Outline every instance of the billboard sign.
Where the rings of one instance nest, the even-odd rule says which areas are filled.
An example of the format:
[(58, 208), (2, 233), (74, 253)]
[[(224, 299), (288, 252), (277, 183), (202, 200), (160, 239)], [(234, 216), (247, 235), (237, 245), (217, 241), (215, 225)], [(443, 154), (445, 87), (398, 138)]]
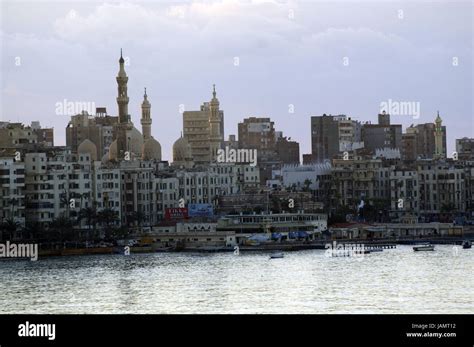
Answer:
[(184, 219), (188, 218), (188, 209), (186, 208), (166, 208), (165, 211), (165, 219), (167, 220)]
[(213, 208), (212, 204), (189, 204), (188, 207), (189, 213), (189, 217), (211, 217), (214, 215), (213, 212)]

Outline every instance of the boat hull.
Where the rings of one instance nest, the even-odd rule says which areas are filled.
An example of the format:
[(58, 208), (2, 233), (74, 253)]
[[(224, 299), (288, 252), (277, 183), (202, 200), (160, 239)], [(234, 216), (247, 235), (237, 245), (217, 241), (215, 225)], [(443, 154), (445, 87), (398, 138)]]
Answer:
[(420, 246), (416, 247), (413, 247), (413, 250), (416, 251), (434, 251), (434, 246)]
[(270, 255), (270, 259), (275, 259), (284, 258), (284, 254), (282, 253), (275, 253)]

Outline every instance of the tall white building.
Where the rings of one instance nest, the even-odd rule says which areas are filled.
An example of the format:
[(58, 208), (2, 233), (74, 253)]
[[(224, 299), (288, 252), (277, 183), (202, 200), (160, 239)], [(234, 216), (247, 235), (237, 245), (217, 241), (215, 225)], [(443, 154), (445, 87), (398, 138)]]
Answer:
[(12, 157), (4, 156), (6, 157), (0, 157), (0, 222), (10, 220), (17, 223), (24, 228), (25, 225), (25, 194), (24, 190), (25, 186), (25, 167), (23, 162), (18, 162)]
[(70, 150), (56, 148), (55, 150), (47, 152), (29, 153), (25, 154), (25, 171), (26, 175), (25, 188), (25, 193), (27, 197), (27, 220), (32, 222), (49, 223), (55, 219), (60, 217), (69, 218), (75, 218), (81, 209), (86, 207), (90, 207), (93, 199), (92, 188), (92, 171), (91, 158), (89, 154), (73, 155)]

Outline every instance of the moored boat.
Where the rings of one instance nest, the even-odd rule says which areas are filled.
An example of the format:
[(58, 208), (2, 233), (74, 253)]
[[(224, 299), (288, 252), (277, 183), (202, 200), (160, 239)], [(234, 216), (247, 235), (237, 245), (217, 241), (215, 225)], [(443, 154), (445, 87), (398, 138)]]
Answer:
[(377, 248), (371, 248), (369, 249), (370, 253), (375, 252), (383, 252), (383, 248), (379, 247), (375, 247)]
[(413, 249), (415, 251), (434, 251), (434, 246), (432, 245), (421, 245), (419, 246), (414, 246)]
[(284, 258), (284, 256), (283, 252), (274, 252), (270, 255), (270, 259)]

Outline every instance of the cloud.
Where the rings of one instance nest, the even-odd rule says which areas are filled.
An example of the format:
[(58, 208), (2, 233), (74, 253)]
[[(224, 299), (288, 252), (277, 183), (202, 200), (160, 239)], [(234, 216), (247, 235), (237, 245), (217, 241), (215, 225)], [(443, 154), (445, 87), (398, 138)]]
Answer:
[[(415, 4), (403, 5), (405, 18), (402, 22), (396, 17), (400, 4), (391, 2), (380, 4), (353, 2), (335, 3), (319, 2), (235, 0), (231, 1), (172, 3), (158, 4), (151, 2), (95, 3), (83, 2), (32, 5), (26, 8), (11, 3), (2, 28), (2, 113), (6, 119), (20, 117), (29, 120), (40, 119), (57, 127), (56, 135), (60, 139), (67, 120), (51, 117), (55, 102), (62, 100), (94, 101), (96, 105), (107, 106), (109, 113), (115, 114), (117, 60), (120, 47), (131, 61), (127, 69), (129, 76), (130, 112), (135, 123), (139, 123), (143, 87), (147, 86), (152, 104), (153, 134), (162, 144), (165, 158), (170, 159), (172, 143), (180, 133), (182, 122), (178, 109), (180, 104), (185, 104), (187, 110), (198, 109), (200, 104), (210, 98), (210, 86), (216, 82), (221, 105), (225, 111), (226, 134), (237, 132), (237, 122), (250, 115), (265, 115), (273, 118), (281, 131), (302, 142), (302, 153), (309, 152), (309, 132), (300, 127), (309, 124), (309, 114), (332, 113), (345, 113), (374, 121), (379, 103), (387, 98), (422, 101), (422, 112), (429, 117), (438, 108), (459, 117), (473, 112), (469, 94), (472, 90), (472, 67), (465, 62), (472, 62), (472, 42), (467, 42), (471, 23), (464, 8), (441, 3), (433, 7)], [(459, 56), (462, 63), (455, 71), (449, 63), (453, 55)], [(455, 129), (458, 118), (446, 117), (448, 125)], [(19, 69), (12, 64), (16, 56), (22, 56), (22, 65)], [(295, 105), (296, 114), (288, 115), (288, 104)], [(41, 19), (26, 14), (41, 10)], [(453, 142), (455, 133), (448, 131), (449, 141)], [(234, 57), (239, 57), (240, 65), (234, 66)], [(343, 57), (348, 57), (349, 65), (343, 66)]]

